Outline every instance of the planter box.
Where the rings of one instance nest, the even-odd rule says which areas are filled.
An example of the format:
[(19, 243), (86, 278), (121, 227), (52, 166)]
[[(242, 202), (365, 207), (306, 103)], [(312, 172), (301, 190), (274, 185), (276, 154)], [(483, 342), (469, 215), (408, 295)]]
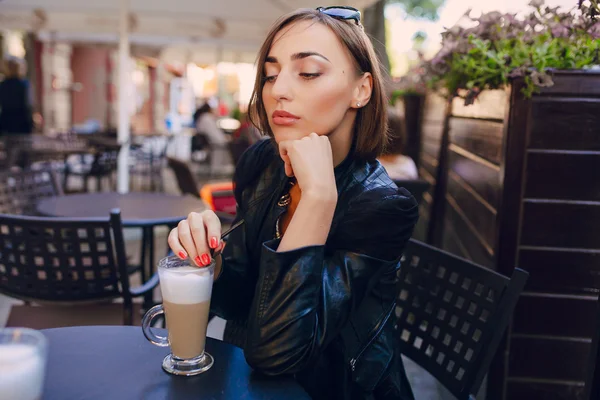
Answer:
[(598, 289), (600, 285), (600, 73), (574, 72), (555, 73), (555, 85), (527, 100), (521, 95), (522, 82), (516, 81), (510, 90), (483, 93), (476, 105), (465, 107), (460, 99), (454, 100), (441, 133), (441, 147), (437, 158), (436, 187), (430, 214), (428, 238), (431, 243), (509, 276), (516, 265), (530, 272), (530, 278), (525, 292), (517, 305), (505, 353), (500, 351), (489, 377), (488, 399), (545, 399), (583, 399), (589, 338), (593, 336)]

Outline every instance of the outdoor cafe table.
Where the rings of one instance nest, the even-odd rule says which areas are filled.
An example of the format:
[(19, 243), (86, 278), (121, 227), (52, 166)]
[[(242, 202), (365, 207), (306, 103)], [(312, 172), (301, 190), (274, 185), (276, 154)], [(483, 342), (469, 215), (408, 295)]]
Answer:
[[(142, 228), (142, 251), (141, 255), (142, 277), (144, 282), (151, 277), (155, 265), (154, 254), (154, 227), (163, 225), (174, 226), (180, 221), (186, 218), (191, 211), (203, 211), (205, 207), (201, 200), (192, 196), (180, 196), (161, 193), (131, 193), (121, 194), (114, 192), (105, 192), (103, 193), (89, 193), (52, 197), (41, 200), (37, 205), (37, 211), (42, 215), (54, 217), (88, 218), (93, 217), (108, 217), (112, 209), (119, 208), (124, 227), (135, 227)], [(146, 298), (146, 306), (150, 305), (151, 298)]]
[[(241, 349), (214, 339), (207, 338), (206, 349), (215, 359), (213, 367), (205, 373), (192, 377), (171, 376), (161, 369), (162, 360), (169, 352), (169, 348), (163, 348), (152, 345), (144, 337), (140, 327), (117, 326), (93, 326), (62, 328), (42, 330), (49, 342), (49, 349), (43, 400), (67, 400), (84, 399), (89, 400), (174, 399), (178, 400), (195, 399), (244, 399), (248, 400), (269, 399), (302, 400), (311, 398), (291, 377), (267, 377), (253, 371), (247, 364)], [(162, 335), (166, 334), (165, 330), (155, 329)]]

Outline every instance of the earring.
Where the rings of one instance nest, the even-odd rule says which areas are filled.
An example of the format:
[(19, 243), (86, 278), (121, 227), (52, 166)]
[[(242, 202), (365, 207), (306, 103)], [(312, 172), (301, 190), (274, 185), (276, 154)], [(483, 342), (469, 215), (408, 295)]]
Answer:
[(357, 102), (357, 107), (361, 107), (361, 103), (359, 102)]

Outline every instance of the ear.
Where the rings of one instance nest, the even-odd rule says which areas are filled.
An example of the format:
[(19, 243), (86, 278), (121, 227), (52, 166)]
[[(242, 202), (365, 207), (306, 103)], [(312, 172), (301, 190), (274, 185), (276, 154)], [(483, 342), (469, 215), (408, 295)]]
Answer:
[(358, 109), (364, 107), (368, 103), (370, 99), (372, 94), (373, 84), (373, 78), (371, 72), (365, 72), (362, 76), (358, 78), (354, 91), (354, 95), (350, 107)]

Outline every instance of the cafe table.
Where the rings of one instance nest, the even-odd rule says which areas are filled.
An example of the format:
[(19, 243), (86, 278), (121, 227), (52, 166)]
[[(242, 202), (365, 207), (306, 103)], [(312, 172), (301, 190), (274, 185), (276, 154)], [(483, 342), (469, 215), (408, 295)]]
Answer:
[[(40, 200), (37, 204), (37, 212), (42, 215), (53, 217), (85, 218), (94, 217), (108, 217), (112, 209), (120, 209), (124, 227), (134, 227), (142, 229), (142, 240), (141, 263), (142, 279), (145, 283), (151, 276), (155, 269), (154, 250), (154, 227), (159, 226), (174, 226), (187, 217), (189, 213), (193, 211), (200, 212), (206, 209), (204, 203), (196, 197), (175, 195), (160, 193), (134, 192), (122, 194), (114, 192), (103, 192), (99, 193), (86, 193), (52, 197)], [(146, 298), (145, 305), (150, 306), (152, 302), (152, 298)]]
[[(41, 330), (48, 340), (49, 349), (43, 400), (107, 400), (130, 400), (134, 399), (155, 400), (171, 399), (176, 400), (197, 399), (250, 400), (267, 399), (306, 400), (311, 398), (291, 376), (268, 377), (252, 370), (246, 362), (242, 350), (234, 346), (208, 337), (205, 348), (215, 359), (214, 365), (205, 373), (191, 377), (173, 376), (163, 371), (160, 364), (170, 349), (152, 345), (144, 337), (140, 327), (120, 326), (88, 326)], [(156, 329), (157, 333), (165, 335), (166, 330)]]

